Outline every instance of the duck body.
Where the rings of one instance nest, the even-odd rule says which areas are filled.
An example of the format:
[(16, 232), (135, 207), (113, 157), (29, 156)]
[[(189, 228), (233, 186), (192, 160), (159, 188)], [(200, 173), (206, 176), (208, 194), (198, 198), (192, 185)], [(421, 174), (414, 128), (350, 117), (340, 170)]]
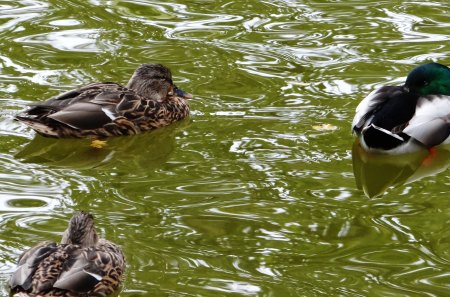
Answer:
[(352, 125), (353, 132), (357, 134), (362, 148), (369, 152), (392, 154), (399, 154), (408, 153), (450, 142), (450, 70), (446, 66), (436, 63), (429, 63), (416, 68), (409, 74), (404, 86), (384, 86), (372, 92), (358, 105)]
[(42, 102), (34, 104), (21, 115), (16, 116), (17, 120), (26, 124), (43, 136), (58, 138), (69, 138), (104, 137), (136, 134), (168, 125), (189, 116), (189, 106), (186, 100), (192, 98), (191, 94), (182, 91), (173, 84), (170, 70), (159, 64), (143, 64), (136, 71), (126, 87), (119, 84), (110, 82), (98, 83), (93, 83), (75, 90), (72, 90)]
[(69, 297), (82, 296), (108, 296), (119, 288), (125, 267), (125, 260), (120, 247), (105, 239), (98, 239), (93, 226), (93, 217), (89, 214), (81, 212), (77, 214), (72, 218), (60, 244), (52, 242), (42, 242), (23, 253), (18, 259), (18, 268), (13, 274), (10, 280), (11, 291), (18, 294), (14, 296), (43, 297), (49, 297), (64, 296)]

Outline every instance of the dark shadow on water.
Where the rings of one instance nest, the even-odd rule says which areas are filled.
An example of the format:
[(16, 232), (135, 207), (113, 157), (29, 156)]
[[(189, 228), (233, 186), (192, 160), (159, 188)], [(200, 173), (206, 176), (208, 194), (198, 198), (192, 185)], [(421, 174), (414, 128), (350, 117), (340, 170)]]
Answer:
[(357, 187), (358, 189), (363, 190), (366, 195), (370, 198), (381, 196), (386, 192), (389, 187), (396, 187), (422, 179), (422, 178), (435, 175), (447, 169), (450, 164), (450, 146), (444, 146), (437, 148), (435, 152), (431, 154), (427, 149), (416, 153), (401, 155), (388, 155), (368, 153), (363, 150), (357, 140), (353, 144), (352, 150), (353, 170)]
[(116, 167), (132, 168), (136, 166), (150, 168), (158, 167), (167, 161), (175, 148), (175, 138), (177, 133), (188, 125), (188, 119), (165, 127), (137, 135), (129, 136), (113, 137), (106, 139), (106, 145), (101, 148), (96, 148), (91, 146), (91, 140), (87, 139), (56, 139), (46, 138), (38, 135), (29, 143), (24, 146), (15, 156), (23, 162), (49, 165), (61, 167), (68, 167), (76, 169), (88, 169), (92, 168), (105, 169)]

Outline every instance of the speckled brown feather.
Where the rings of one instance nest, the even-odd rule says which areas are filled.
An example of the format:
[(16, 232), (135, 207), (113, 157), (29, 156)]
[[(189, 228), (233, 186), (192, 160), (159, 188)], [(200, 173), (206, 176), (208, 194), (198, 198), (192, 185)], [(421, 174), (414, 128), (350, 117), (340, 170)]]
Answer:
[[(107, 296), (118, 290), (120, 286), (125, 267), (124, 255), (118, 246), (107, 240), (97, 238), (93, 225), (90, 221), (93, 217), (85, 213), (79, 213), (73, 217), (63, 237), (63, 243), (58, 245), (47, 242), (39, 244), (21, 255), (18, 262), (19, 268), (11, 277), (10, 284), (12, 292), (19, 293), (23, 296), (36, 297), (49, 297), (64, 296), (68, 297), (83, 296)], [(36, 265), (31, 270), (27, 267), (32, 263)], [(80, 241), (79, 244), (69, 243), (74, 241)], [(88, 234), (83, 234), (83, 229)], [(92, 239), (96, 242), (91, 243)]]
[(93, 83), (79, 89), (67, 92), (43, 102), (34, 104), (31, 108), (15, 118), (28, 125), (41, 135), (49, 137), (66, 138), (102, 137), (126, 135), (131, 135), (165, 126), (189, 116), (189, 107), (186, 100), (193, 96), (178, 89), (173, 85), (170, 71), (165, 67), (159, 64), (143, 64), (136, 70), (127, 87), (114, 83)]

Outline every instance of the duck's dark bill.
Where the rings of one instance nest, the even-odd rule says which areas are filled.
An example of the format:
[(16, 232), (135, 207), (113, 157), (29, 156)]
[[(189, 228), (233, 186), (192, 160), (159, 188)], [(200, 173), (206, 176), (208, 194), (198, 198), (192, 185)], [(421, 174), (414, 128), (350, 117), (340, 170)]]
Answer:
[(175, 87), (174, 91), (177, 96), (182, 97), (186, 99), (192, 99), (193, 97), (193, 95), (180, 89), (176, 88)]

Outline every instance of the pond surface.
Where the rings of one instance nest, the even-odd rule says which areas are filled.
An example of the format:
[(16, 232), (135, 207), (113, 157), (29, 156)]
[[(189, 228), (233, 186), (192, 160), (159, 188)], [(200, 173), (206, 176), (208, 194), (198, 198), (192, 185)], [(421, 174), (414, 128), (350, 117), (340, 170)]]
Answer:
[[(414, 66), (432, 60), (450, 65), (450, 6), (447, 1), (205, 1), (86, 0), (50, 1), (0, 1), (0, 295), (7, 296), (7, 283), (20, 252), (45, 239), (58, 241), (74, 210), (88, 210), (95, 215), (100, 234), (122, 246), (128, 261), (122, 296), (445, 296), (450, 291), (450, 247), (449, 152), (439, 149), (433, 165), (422, 155), (403, 160), (376, 160), (359, 154), (349, 127), (358, 102), (374, 88), (387, 84), (400, 84)], [(157, 61), (171, 67), (176, 85), (193, 94), (191, 118), (166, 128), (137, 136), (112, 138), (103, 149), (91, 148), (88, 140), (54, 140), (41, 137), (12, 118), (29, 104), (96, 80), (126, 83), (138, 64)]]

